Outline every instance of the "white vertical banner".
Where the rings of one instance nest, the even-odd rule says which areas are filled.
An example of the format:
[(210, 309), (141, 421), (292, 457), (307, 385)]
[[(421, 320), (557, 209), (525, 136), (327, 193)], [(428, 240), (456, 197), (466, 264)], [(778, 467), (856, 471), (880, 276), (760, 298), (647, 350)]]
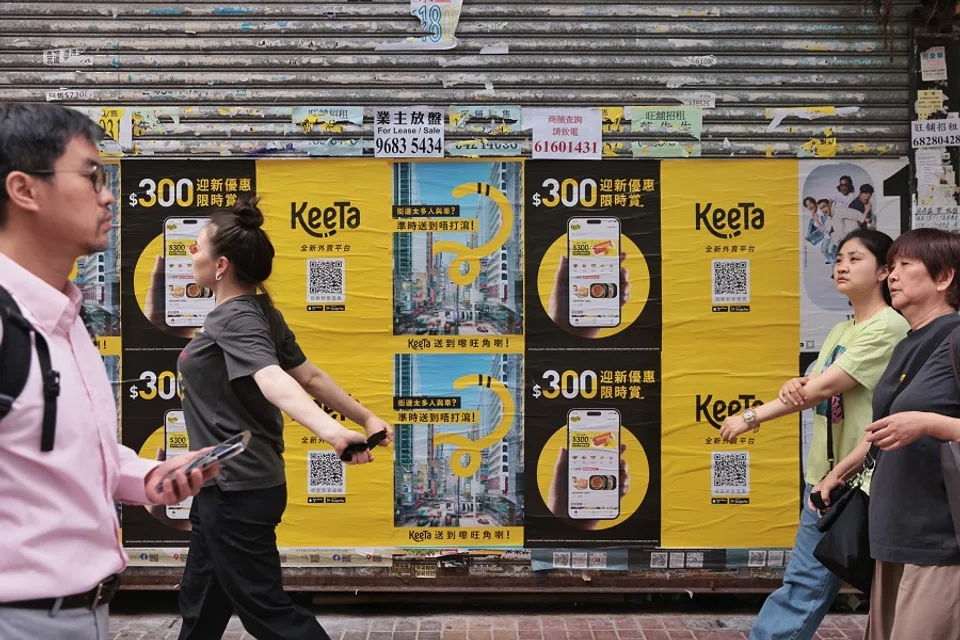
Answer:
[(799, 173), (801, 309), (801, 351), (819, 351), (830, 330), (838, 323), (852, 317), (853, 311), (848, 299), (834, 288), (833, 270), (840, 241), (849, 233), (859, 228), (877, 229), (896, 239), (901, 233), (902, 221), (911, 215), (911, 198), (909, 191), (909, 164), (907, 158), (856, 161), (806, 160), (799, 162)]

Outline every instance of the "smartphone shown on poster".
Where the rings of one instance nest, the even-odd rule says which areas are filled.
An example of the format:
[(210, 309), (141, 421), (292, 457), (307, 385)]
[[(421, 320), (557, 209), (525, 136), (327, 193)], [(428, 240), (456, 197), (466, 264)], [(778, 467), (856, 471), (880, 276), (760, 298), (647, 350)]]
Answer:
[(620, 286), (620, 220), (615, 217), (573, 217), (568, 220), (567, 234), (569, 313), (568, 321), (572, 327), (616, 327), (621, 323)]
[(572, 519), (592, 520), (597, 519), (617, 519), (620, 513), (621, 415), (616, 409), (573, 409), (568, 412), (567, 428), (568, 438), (567, 446), (568, 458), (568, 516)]
[[(178, 455), (189, 453), (189, 442), (183, 410), (169, 410), (165, 413), (164, 426), (164, 436), (166, 459), (169, 460)], [(174, 505), (166, 505), (166, 516), (171, 519), (188, 519), (193, 497), (189, 497), (183, 501)]]
[(173, 327), (198, 327), (202, 326), (207, 314), (215, 308), (215, 300), (211, 290), (200, 287), (194, 280), (191, 255), (196, 249), (196, 242), (201, 231), (209, 221), (210, 217), (197, 217), (193, 218), (171, 217), (164, 220), (165, 306), (165, 320), (167, 325)]

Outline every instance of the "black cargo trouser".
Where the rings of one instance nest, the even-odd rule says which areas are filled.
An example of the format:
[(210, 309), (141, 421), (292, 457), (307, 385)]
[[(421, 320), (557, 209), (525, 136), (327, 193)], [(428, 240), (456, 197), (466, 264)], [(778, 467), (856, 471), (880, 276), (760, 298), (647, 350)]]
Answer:
[(180, 591), (180, 609), (183, 619), (180, 640), (212, 640), (221, 638), (232, 614), (237, 614), (247, 632), (259, 640), (331, 640), (314, 616), (295, 604), (283, 588), (281, 566), (275, 531), (285, 510), (287, 499), (286, 484), (271, 488), (240, 491), (224, 491), (215, 486), (205, 488), (194, 498), (190, 516), (192, 528), (189, 552)]

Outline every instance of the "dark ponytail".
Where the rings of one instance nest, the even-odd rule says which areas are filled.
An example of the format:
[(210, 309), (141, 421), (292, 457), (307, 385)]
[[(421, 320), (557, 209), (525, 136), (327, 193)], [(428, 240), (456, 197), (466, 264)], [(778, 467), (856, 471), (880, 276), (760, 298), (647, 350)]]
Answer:
[(258, 207), (259, 197), (248, 200), (237, 200), (233, 207), (215, 212), (211, 218), (212, 232), (211, 237), (213, 254), (227, 258), (233, 267), (236, 278), (240, 283), (257, 287), (270, 299), (264, 283), (271, 276), (275, 249), (263, 228), (264, 216)]
[[(879, 231), (870, 229), (858, 229), (847, 234), (839, 244), (838, 252), (843, 248), (844, 244), (852, 240), (858, 240), (875, 258), (879, 268), (886, 266), (888, 253), (894, 241), (888, 234)], [(892, 306), (892, 302), (887, 278), (881, 284), (881, 292), (884, 300), (888, 306)]]

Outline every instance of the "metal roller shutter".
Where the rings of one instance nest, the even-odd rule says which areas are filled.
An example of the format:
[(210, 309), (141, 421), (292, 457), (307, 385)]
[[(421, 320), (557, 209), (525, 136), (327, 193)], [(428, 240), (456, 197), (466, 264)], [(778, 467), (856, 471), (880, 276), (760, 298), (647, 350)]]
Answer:
[[(162, 108), (144, 121), (131, 153), (182, 156), (233, 154), (308, 155), (314, 136), (292, 122), (293, 106), (348, 105), (368, 107), (362, 134), (372, 139), (372, 106), (426, 104), (445, 107), (454, 104), (623, 106), (670, 105), (694, 92), (714, 92), (717, 107), (704, 110), (703, 151), (704, 156), (796, 156), (802, 145), (828, 128), (837, 136), (837, 156), (903, 155), (909, 150), (909, 34), (906, 16), (917, 2), (897, 1), (890, 30), (885, 36), (858, 0), (632, 2), (502, 0), (495, 2), (464, 0), (455, 49), (443, 51), (376, 51), (377, 44), (422, 34), (406, 0), (341, 2), (257, 2), (232, 7), (220, 2), (163, 3), (155, 2), (11, 2), (0, 4), (0, 100), (44, 101), (48, 91), (64, 88), (87, 91), (66, 105)], [(768, 108), (859, 106), (857, 113), (807, 120), (793, 117), (771, 132)], [(53, 65), (44, 50), (79, 49), (86, 55)], [(488, 45), (507, 45), (507, 54), (481, 55)], [(643, 138), (626, 133), (604, 139), (629, 142)], [(513, 134), (529, 153), (528, 134)]]

